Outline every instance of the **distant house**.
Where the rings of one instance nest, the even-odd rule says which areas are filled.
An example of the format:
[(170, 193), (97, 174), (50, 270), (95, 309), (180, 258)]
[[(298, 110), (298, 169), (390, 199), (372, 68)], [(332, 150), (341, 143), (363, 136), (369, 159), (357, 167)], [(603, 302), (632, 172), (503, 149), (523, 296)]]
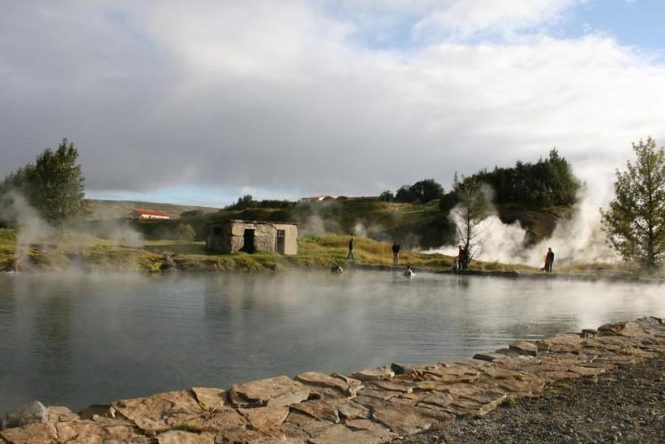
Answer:
[(275, 252), (286, 255), (296, 255), (298, 251), (297, 239), (298, 235), (297, 224), (238, 220), (232, 220), (227, 222), (211, 223), (209, 234), (206, 240), (206, 249), (211, 252), (228, 253), (244, 252), (251, 253), (259, 251)]
[(319, 195), (317, 196), (313, 196), (301, 198), (302, 203), (303, 202), (317, 202), (324, 201), (335, 200), (339, 197), (338, 196), (328, 195)]
[(138, 209), (134, 209), (129, 212), (128, 217), (135, 220), (142, 219), (170, 219), (170, 217), (167, 213), (163, 211), (151, 210)]

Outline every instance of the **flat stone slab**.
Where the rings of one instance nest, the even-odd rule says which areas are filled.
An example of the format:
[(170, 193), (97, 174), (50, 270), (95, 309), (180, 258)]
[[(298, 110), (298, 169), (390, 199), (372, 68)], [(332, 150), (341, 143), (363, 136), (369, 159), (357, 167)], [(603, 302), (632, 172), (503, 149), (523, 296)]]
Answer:
[(509, 349), (518, 353), (525, 355), (536, 356), (539, 350), (537, 344), (531, 342), (525, 341), (517, 341), (509, 345)]
[(338, 408), (337, 407), (337, 400), (310, 400), (312, 401), (303, 402), (291, 405), (291, 409), (307, 414), (319, 420), (328, 421), (333, 423), (337, 423), (340, 421)]
[(250, 427), (254, 430), (264, 433), (269, 433), (278, 428), (285, 421), (289, 414), (289, 408), (285, 406), (272, 406), (268, 407), (264, 407), (244, 409), (239, 409), (239, 413), (243, 415), (247, 420)]
[(112, 404), (113, 408), (138, 426), (143, 432), (152, 433), (164, 431), (197, 417), (203, 413), (201, 408), (191, 392), (183, 390), (163, 393), (143, 398), (139, 398), (117, 401)]
[(319, 397), (330, 397), (337, 398), (349, 396), (355, 396), (358, 389), (362, 387), (361, 381), (349, 378), (341, 378), (337, 376), (331, 376), (323, 373), (315, 372), (305, 372), (297, 375), (294, 379), (309, 387), (311, 393), (319, 394)]
[(349, 377), (362, 381), (373, 381), (390, 379), (395, 376), (395, 372), (391, 369), (387, 367), (381, 367), (373, 369), (367, 369), (359, 371), (353, 372)]
[(225, 406), (226, 395), (225, 391), (217, 388), (212, 388), (192, 387), (192, 391), (197, 401), (203, 410), (213, 411), (214, 410), (219, 409)]
[(172, 430), (167, 432), (157, 435), (156, 439), (158, 444), (215, 444), (215, 435), (210, 433), (200, 433), (202, 434)]
[(310, 390), (307, 386), (286, 376), (279, 376), (271, 378), (265, 379), (232, 386), (229, 390), (229, 396), (231, 401), (235, 406), (247, 408), (251, 407), (266, 406), (270, 407), (277, 406), (286, 406), (306, 400), (309, 396)]
[(143, 443), (148, 444), (150, 441), (148, 437), (136, 433), (134, 427), (127, 424), (112, 421), (98, 422), (90, 420), (83, 420), (79, 421), (61, 422), (55, 425), (57, 432), (59, 442), (71, 444), (101, 444), (111, 442), (130, 442), (138, 444)]
[(307, 441), (312, 444), (337, 444), (341, 443), (352, 444), (374, 444), (385, 443), (397, 438), (397, 435), (391, 432), (386, 428), (376, 423), (365, 420), (361, 424), (358, 420), (352, 427), (340, 424), (333, 425), (320, 431), (321, 432)]

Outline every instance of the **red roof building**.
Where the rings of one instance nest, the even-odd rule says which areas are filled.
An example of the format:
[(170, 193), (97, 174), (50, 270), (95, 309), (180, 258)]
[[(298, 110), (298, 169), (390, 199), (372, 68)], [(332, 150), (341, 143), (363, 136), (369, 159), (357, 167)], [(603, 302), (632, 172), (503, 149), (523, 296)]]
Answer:
[(128, 217), (132, 219), (170, 219), (170, 217), (167, 213), (163, 211), (151, 210), (138, 209), (134, 209), (129, 213)]

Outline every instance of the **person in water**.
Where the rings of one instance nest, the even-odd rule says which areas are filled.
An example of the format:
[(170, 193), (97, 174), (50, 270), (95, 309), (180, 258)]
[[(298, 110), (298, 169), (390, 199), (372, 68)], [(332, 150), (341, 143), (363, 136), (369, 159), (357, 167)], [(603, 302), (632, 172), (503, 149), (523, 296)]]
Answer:
[(355, 261), (354, 254), (354, 239), (353, 237), (349, 240), (348, 245), (348, 253), (346, 259), (349, 260)]
[(398, 267), (399, 263), (399, 259), (400, 247), (399, 242), (398, 244), (395, 240), (392, 246), (393, 260), (393, 265)]
[(414, 273), (412, 268), (411, 265), (407, 265), (407, 267), (405, 271), (403, 272), (403, 276), (406, 277), (412, 277)]
[(552, 247), (548, 248), (548, 251), (545, 258), (545, 263), (544, 270), (548, 273), (552, 273), (553, 270), (554, 254), (551, 248)]

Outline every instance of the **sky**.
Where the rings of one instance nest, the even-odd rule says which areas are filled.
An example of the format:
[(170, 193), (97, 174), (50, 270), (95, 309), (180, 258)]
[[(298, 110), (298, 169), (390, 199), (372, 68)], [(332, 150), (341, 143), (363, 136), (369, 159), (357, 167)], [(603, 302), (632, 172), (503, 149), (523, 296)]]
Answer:
[(575, 172), (601, 200), (610, 198), (614, 171), (632, 157), (631, 143), (652, 136), (660, 146), (665, 144), (665, 2), (655, 0), (306, 0), (141, 0), (0, 0), (0, 178), (32, 160), (46, 147), (56, 147), (64, 136), (78, 146), (88, 197), (158, 201), (223, 207), (246, 193), (258, 198), (294, 199), (312, 195), (373, 195), (430, 177), (449, 189), (455, 173), (470, 175), (480, 169), (514, 165), (517, 160), (534, 162), (554, 148), (572, 163)]

